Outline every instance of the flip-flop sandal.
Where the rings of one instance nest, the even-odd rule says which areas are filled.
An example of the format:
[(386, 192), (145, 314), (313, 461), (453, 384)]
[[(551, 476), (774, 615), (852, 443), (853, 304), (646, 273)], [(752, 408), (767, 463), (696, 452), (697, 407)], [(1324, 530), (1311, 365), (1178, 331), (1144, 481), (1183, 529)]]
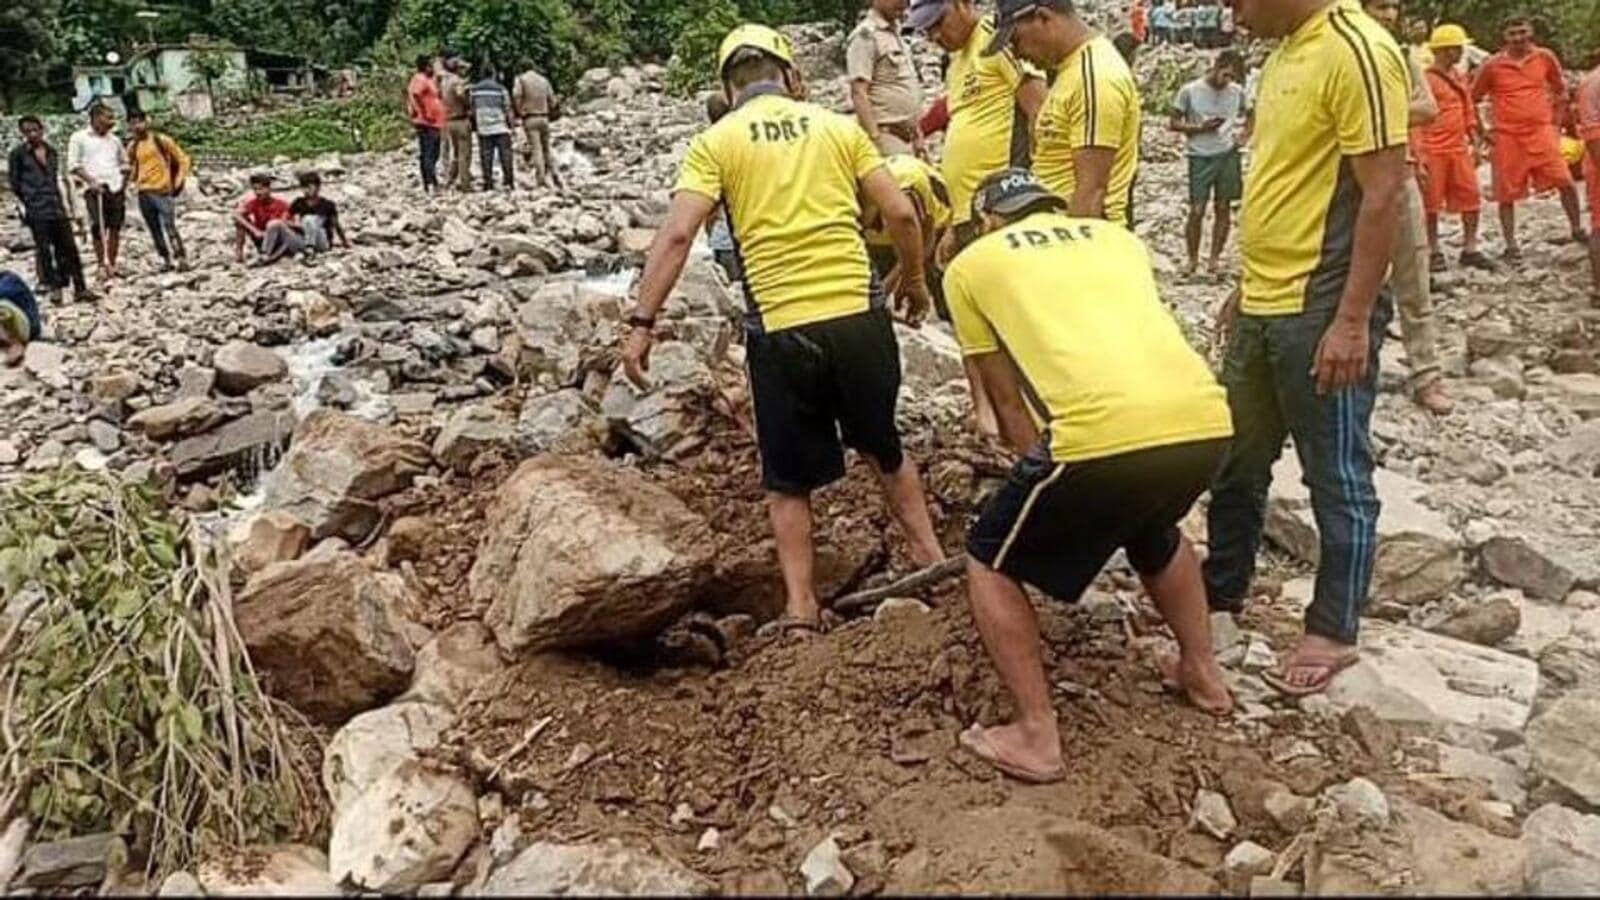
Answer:
[(825, 633), (826, 629), (821, 622), (790, 616), (784, 616), (762, 625), (757, 632), (757, 636), (768, 637), (781, 637), (796, 632), (801, 632), (808, 636), (819, 636)]
[[(1360, 658), (1359, 651), (1352, 650), (1334, 657), (1326, 657), (1304, 662), (1289, 661), (1278, 670), (1268, 670), (1261, 673), (1262, 680), (1281, 694), (1291, 697), (1307, 696), (1325, 691), (1338, 674), (1358, 662)], [(1318, 669), (1323, 673), (1311, 682), (1301, 685), (1291, 684), (1286, 675), (1292, 669)]]
[(981, 726), (975, 724), (960, 734), (958, 741), (963, 750), (1009, 777), (1028, 784), (1040, 785), (1058, 782), (1065, 778), (1066, 771), (1064, 766), (1042, 772), (1020, 767), (1000, 759), (997, 751), (988, 741), (986, 734)]

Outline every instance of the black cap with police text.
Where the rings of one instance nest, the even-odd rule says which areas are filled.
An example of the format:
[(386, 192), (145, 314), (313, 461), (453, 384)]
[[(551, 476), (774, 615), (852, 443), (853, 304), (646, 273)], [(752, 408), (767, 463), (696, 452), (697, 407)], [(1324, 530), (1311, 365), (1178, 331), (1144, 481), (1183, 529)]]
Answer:
[(1005, 216), (1011, 216), (1040, 203), (1046, 203), (1058, 209), (1065, 209), (1068, 203), (1051, 191), (1028, 169), (1013, 167), (998, 172), (988, 177), (980, 184), (972, 199), (972, 211), (974, 219), (986, 214)]
[(986, 56), (995, 55), (1007, 49), (1012, 39), (1016, 25), (1024, 17), (1040, 9), (1053, 9), (1064, 12), (1071, 12), (1074, 8), (1071, 0), (998, 0), (996, 15), (996, 33), (982, 54)]

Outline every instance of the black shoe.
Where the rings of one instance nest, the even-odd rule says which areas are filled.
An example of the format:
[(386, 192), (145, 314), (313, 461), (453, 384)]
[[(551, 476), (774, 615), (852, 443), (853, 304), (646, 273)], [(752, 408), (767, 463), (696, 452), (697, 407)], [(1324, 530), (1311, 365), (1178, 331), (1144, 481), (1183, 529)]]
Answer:
[(1460, 265), (1470, 268), (1492, 273), (1498, 271), (1498, 266), (1490, 259), (1479, 251), (1463, 252), (1459, 258)]

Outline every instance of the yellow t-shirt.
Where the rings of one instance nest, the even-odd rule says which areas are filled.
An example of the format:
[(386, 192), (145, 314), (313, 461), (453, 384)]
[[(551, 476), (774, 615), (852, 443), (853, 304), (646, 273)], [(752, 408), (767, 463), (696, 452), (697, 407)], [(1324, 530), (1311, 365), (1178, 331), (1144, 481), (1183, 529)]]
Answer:
[(946, 271), (944, 287), (957, 335), (966, 356), (1007, 352), (1023, 377), (1025, 398), (1046, 432), (1051, 458), (1058, 462), (1076, 462), (1166, 445), (1231, 436), (1232, 426), (1225, 393), (1160, 298), (1146, 247), (1129, 230), (1102, 220), (1073, 218), (1057, 213), (1037, 213), (969, 244)]
[(129, 146), (133, 180), (140, 193), (155, 195), (168, 195), (174, 190), (173, 169), (176, 169), (178, 181), (185, 183), (192, 169), (191, 159), (176, 142), (166, 135), (152, 132), (145, 139), (133, 140)]
[(1407, 145), (1409, 80), (1406, 60), (1394, 39), (1353, 0), (1340, 0), (1306, 22), (1271, 54), (1262, 72), (1241, 219), (1241, 247), (1244, 260), (1242, 312), (1253, 315), (1290, 315), (1337, 305), (1351, 265), (1360, 191), (1345, 158)]
[[(949, 227), (951, 222), (950, 198), (942, 177), (931, 165), (912, 155), (901, 154), (886, 157), (886, 166), (903, 192), (909, 194), (918, 209), (918, 214), (931, 220), (935, 233)], [(867, 243), (873, 247), (892, 246), (892, 239), (883, 226), (881, 216), (872, 216), (872, 226), (866, 230)]]
[(730, 227), (741, 254), (752, 304), (751, 325), (758, 331), (773, 332), (862, 312), (870, 307), (870, 266), (860, 226), (859, 180), (883, 165), (882, 156), (855, 121), (815, 105), (770, 93), (751, 98), (692, 141), (674, 191), (691, 191), (727, 206)]
[(971, 218), (971, 198), (984, 178), (1007, 167), (1026, 164), (1029, 137), (1027, 117), (1017, 108), (1017, 90), (1028, 77), (1039, 77), (1039, 73), (1013, 56), (1009, 50), (993, 56), (981, 55), (995, 34), (991, 16), (982, 18), (964, 48), (951, 54), (945, 82), (949, 119), (943, 152), (942, 173), (951, 193), (954, 223), (961, 224)]
[(1105, 203), (1107, 220), (1127, 225), (1133, 184), (1138, 165), (1141, 116), (1139, 93), (1133, 74), (1111, 41), (1100, 35), (1083, 44), (1063, 61), (1043, 106), (1034, 131), (1033, 171), (1049, 189), (1069, 201), (1076, 188), (1075, 153), (1087, 147), (1116, 150)]

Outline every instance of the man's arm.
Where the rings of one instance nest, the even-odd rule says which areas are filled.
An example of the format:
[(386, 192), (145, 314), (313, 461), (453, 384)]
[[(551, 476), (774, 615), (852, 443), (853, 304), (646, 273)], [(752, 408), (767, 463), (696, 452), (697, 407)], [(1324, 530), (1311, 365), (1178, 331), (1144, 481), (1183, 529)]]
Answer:
[(20, 201), (22, 195), (21, 178), (21, 170), (25, 162), (25, 154), (31, 152), (25, 143), (15, 147), (8, 157), (8, 185), (12, 196)]
[(339, 242), (344, 249), (351, 249), (351, 243), (346, 234), (342, 226), (342, 217), (335, 208), (334, 213), (330, 216), (331, 222), (331, 226)]
[(1030, 124), (1036, 123), (1048, 93), (1045, 83), (1041, 78), (1029, 76), (1025, 77), (1017, 89), (1017, 103), (1027, 117)]
[(863, 129), (875, 144), (881, 139), (881, 131), (870, 103), (868, 82), (858, 79), (853, 79), (850, 83), (850, 95), (856, 118)]
[(931, 302), (926, 287), (922, 230), (915, 208), (886, 168), (880, 165), (861, 178), (860, 187), (865, 198), (879, 209), (884, 225), (894, 244), (901, 269), (900, 295), (908, 301), (907, 318), (910, 324), (919, 325)]
[(1117, 150), (1098, 147), (1086, 147), (1074, 152), (1074, 164), (1076, 175), (1075, 191), (1069, 201), (1069, 214), (1077, 217), (1104, 218), (1106, 213), (1106, 199)]
[[(715, 207), (713, 199), (694, 191), (679, 190), (673, 196), (664, 225), (658, 231), (651, 246), (641, 278), (635, 315), (647, 319), (654, 319), (663, 307), (685, 264), (695, 236)], [(644, 386), (652, 335), (651, 329), (635, 326), (630, 331), (623, 348), (624, 371), (627, 377), (637, 385)]]
[(1023, 402), (1020, 376), (1010, 358), (1002, 351), (969, 357), (979, 371), (984, 389), (995, 412), (1001, 438), (1019, 455), (1026, 455), (1039, 445), (1039, 430)]
[(1367, 376), (1370, 341), (1369, 329), (1371, 313), (1392, 261), (1407, 171), (1405, 145), (1400, 145), (1349, 158), (1362, 198), (1355, 225), (1354, 242), (1350, 272), (1336, 314), (1318, 348), (1315, 374), (1319, 393), (1334, 392), (1359, 382)]
[(1426, 126), (1436, 120), (1439, 114), (1439, 108), (1421, 68), (1411, 56), (1406, 56), (1408, 72), (1411, 79), (1411, 89), (1408, 108), (1408, 122), (1411, 127)]
[(846, 57), (846, 75), (849, 80), (849, 92), (855, 116), (868, 137), (876, 144), (882, 135), (870, 102), (869, 89), (878, 56), (876, 39), (864, 24), (849, 36)]

